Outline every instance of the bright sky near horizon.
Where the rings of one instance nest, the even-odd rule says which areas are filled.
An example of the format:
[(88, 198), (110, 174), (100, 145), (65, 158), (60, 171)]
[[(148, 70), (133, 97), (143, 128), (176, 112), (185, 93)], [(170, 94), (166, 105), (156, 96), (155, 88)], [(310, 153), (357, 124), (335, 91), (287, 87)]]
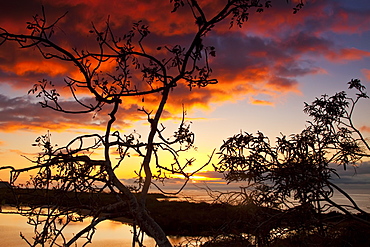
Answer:
[[(281, 133), (288, 135), (302, 131), (308, 118), (302, 111), (304, 102), (310, 102), (322, 94), (331, 94), (347, 89), (347, 82), (353, 78), (359, 78), (366, 87), (370, 89), (370, 5), (368, 0), (307, 0), (303, 9), (296, 14), (292, 14), (293, 3), (287, 4), (285, 0), (272, 1), (273, 7), (262, 13), (252, 13), (243, 28), (233, 27), (229, 30), (229, 20), (224, 21), (205, 38), (205, 43), (216, 47), (216, 57), (210, 62), (215, 76), (220, 83), (191, 91), (184, 85), (180, 85), (171, 93), (163, 123), (170, 129), (180, 122), (183, 104), (196, 136), (196, 150), (184, 154), (186, 158), (195, 157), (200, 164), (206, 162), (213, 149), (219, 148), (223, 140), (241, 130), (254, 133), (260, 130), (273, 140)], [(96, 131), (102, 133), (107, 111), (99, 112), (95, 118), (91, 115), (68, 115), (41, 108), (34, 96), (26, 94), (37, 81), (47, 78), (57, 84), (66, 76), (76, 73), (74, 67), (56, 60), (44, 60), (38, 52), (32, 49), (21, 50), (14, 44), (5, 43), (0, 48), (0, 166), (9, 165), (20, 167), (31, 164), (22, 155), (33, 158), (39, 150), (31, 145), (38, 136), (50, 130), (53, 142), (64, 145), (76, 135)], [(118, 33), (126, 33), (136, 21), (141, 20), (148, 25), (151, 33), (144, 43), (148, 52), (157, 52), (155, 48), (165, 44), (187, 44), (197, 28), (188, 9), (181, 9), (175, 13), (171, 13), (172, 7), (169, 0), (155, 1), (113, 0), (108, 2), (103, 0), (21, 0), (9, 1), (1, 0), (0, 27), (14, 33), (27, 33), (26, 24), (44, 6), (48, 19), (52, 21), (68, 11), (67, 15), (60, 21), (54, 35), (64, 47), (84, 49), (91, 47), (95, 37), (90, 33), (92, 21), (97, 28), (103, 28), (108, 17), (113, 28)], [(128, 102), (122, 106), (117, 129), (130, 133), (134, 131), (144, 134), (149, 128), (145, 120), (146, 116), (137, 110), (142, 107), (136, 103)], [(359, 105), (354, 118), (356, 126), (361, 129), (366, 136), (370, 136), (369, 100)], [(201, 0), (200, 4), (211, 14), (223, 1)], [(208, 177), (220, 178), (210, 167), (200, 174), (199, 181)], [(127, 169), (120, 175), (127, 178), (134, 176), (133, 169)], [(1, 180), (8, 180), (7, 174), (1, 171), (0, 176)], [(65, 98), (67, 106), (70, 99)]]

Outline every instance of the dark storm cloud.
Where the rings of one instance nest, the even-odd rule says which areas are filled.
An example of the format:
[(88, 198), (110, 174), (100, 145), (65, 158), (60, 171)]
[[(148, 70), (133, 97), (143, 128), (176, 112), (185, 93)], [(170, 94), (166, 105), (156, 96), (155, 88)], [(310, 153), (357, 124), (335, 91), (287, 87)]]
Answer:
[(361, 184), (366, 186), (367, 185), (369, 190), (370, 188), (370, 162), (368, 161), (366, 162), (360, 163), (358, 167), (353, 167), (349, 166), (346, 170), (341, 166), (336, 167), (337, 172), (339, 176), (339, 178), (334, 176), (333, 177), (334, 182), (338, 184)]
[[(71, 130), (77, 131), (80, 128), (96, 129), (99, 130), (105, 129), (106, 121), (107, 121), (105, 116), (109, 114), (109, 108), (104, 108), (97, 113), (77, 114), (66, 114), (46, 108), (42, 108), (36, 100), (30, 96), (19, 97), (11, 98), (4, 95), (0, 94), (0, 129), (4, 132), (8, 132), (20, 130), (35, 131), (46, 129), (58, 131)], [(138, 111), (138, 107), (135, 105), (130, 105), (132, 106), (122, 110), (117, 121), (115, 127), (126, 127), (129, 121), (143, 119), (143, 115)], [(77, 109), (75, 101), (61, 101), (60, 104), (67, 109)], [(86, 104), (92, 103), (91, 99), (80, 99)]]

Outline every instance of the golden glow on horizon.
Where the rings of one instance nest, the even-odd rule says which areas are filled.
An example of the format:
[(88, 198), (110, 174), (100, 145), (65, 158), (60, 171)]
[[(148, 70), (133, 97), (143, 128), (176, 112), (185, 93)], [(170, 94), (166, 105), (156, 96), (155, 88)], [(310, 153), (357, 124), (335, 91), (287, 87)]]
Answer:
[[(193, 182), (210, 181), (216, 181), (221, 179), (219, 178), (209, 177), (197, 174), (190, 176), (190, 180)], [(183, 175), (177, 174), (170, 174), (172, 175), (168, 175), (172, 178), (183, 179), (185, 180), (185, 177)], [(198, 172), (200, 173), (206, 173), (207, 171), (208, 170), (200, 171)], [(186, 173), (189, 174), (189, 173), (190, 172)]]

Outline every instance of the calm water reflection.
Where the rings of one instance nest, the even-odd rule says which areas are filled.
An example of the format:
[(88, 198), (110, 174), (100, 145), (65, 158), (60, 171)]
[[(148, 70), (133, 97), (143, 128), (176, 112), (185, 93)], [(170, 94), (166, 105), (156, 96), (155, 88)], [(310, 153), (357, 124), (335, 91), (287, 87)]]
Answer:
[[(32, 239), (33, 233), (33, 226), (26, 224), (27, 220), (26, 217), (16, 214), (0, 213), (0, 246), (15, 247), (24, 247), (28, 246), (26, 242), (20, 238), (20, 231), (28, 239)], [(108, 246), (123, 247), (131, 246), (132, 237), (131, 230), (132, 232), (132, 227), (126, 224), (120, 222), (110, 221), (104, 221), (97, 225), (97, 230), (94, 235), (92, 243), (87, 246), (91, 247), (104, 247)], [(69, 239), (77, 232), (84, 228), (88, 222), (88, 220), (83, 223), (71, 223), (65, 230), (64, 235)], [(155, 246), (155, 241), (147, 236), (144, 242), (146, 246)], [(170, 238), (170, 240), (173, 244), (177, 244), (183, 240), (183, 238), (175, 238)], [(12, 208), (2, 207), (4, 212), (8, 212), (12, 210)], [(78, 246), (82, 245), (83, 241), (78, 242)]]
[[(27, 219), (23, 216), (15, 214), (4, 214), (0, 213), (0, 246), (15, 247), (26, 247), (28, 246), (25, 241), (20, 238), (20, 232), (28, 238), (31, 239), (33, 235), (33, 227), (27, 224)], [(88, 245), (90, 247), (104, 247), (109, 246), (122, 247), (131, 246), (132, 236), (131, 232), (133, 227), (120, 222), (110, 221), (106, 221), (101, 223), (97, 226), (97, 230), (94, 236), (92, 244)], [(368, 191), (350, 190), (348, 192), (363, 210), (370, 212), (370, 195)], [(69, 225), (65, 230), (65, 235), (69, 240), (73, 235), (73, 234), (78, 232), (85, 227), (88, 222), (83, 223), (74, 223)], [(207, 201), (206, 195), (200, 194), (198, 189), (197, 193), (192, 193), (188, 191), (188, 195), (195, 199)], [(340, 204), (347, 204), (348, 200), (342, 196), (335, 196), (333, 199)], [(181, 237), (173, 237), (169, 239), (174, 244), (178, 244), (184, 241), (185, 239)], [(155, 246), (155, 241), (147, 236), (145, 243), (146, 246)], [(2, 207), (3, 211), (9, 211), (11, 208)], [(81, 246), (82, 241), (77, 245)]]

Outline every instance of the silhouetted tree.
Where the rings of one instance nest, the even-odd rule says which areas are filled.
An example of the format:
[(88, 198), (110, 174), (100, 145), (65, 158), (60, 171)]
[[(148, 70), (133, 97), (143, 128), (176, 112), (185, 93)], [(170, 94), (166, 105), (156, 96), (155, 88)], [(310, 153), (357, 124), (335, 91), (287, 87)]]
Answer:
[[(278, 209), (284, 209), (294, 208), (303, 211), (300, 220), (309, 215), (308, 220), (320, 224), (319, 219), (310, 218), (332, 209), (339, 210), (350, 217), (369, 225), (370, 222), (356, 216), (353, 211), (367, 215), (365, 211), (359, 207), (350, 195), (333, 182), (333, 178), (338, 177), (336, 165), (345, 168), (350, 165), (356, 166), (361, 159), (370, 156), (370, 147), (367, 141), (353, 122), (354, 109), (360, 100), (368, 98), (364, 87), (357, 78), (349, 82), (349, 89), (357, 90), (355, 97), (350, 97), (343, 91), (331, 96), (323, 95), (315, 100), (310, 104), (305, 103), (304, 110), (312, 119), (301, 133), (292, 135), (288, 137), (283, 135), (276, 138), (276, 144), (272, 145), (268, 137), (259, 131), (256, 136), (246, 132), (242, 132), (227, 139), (220, 148), (220, 162), (214, 166), (217, 171), (224, 173), (225, 179), (229, 182), (246, 181), (249, 185), (240, 192), (236, 192), (231, 195), (233, 200), (243, 204), (249, 204)], [(334, 192), (339, 192), (348, 199), (348, 203), (344, 205), (339, 204), (332, 199)]]
[[(37, 159), (32, 161), (35, 165), (22, 169), (12, 168), (11, 184), (14, 184), (19, 174), (26, 171), (37, 170), (36, 174), (27, 185), (39, 189), (43, 189), (53, 197), (52, 202), (44, 208), (39, 206), (26, 212), (36, 217), (33, 221), (37, 230), (33, 243), (26, 241), (32, 246), (46, 243), (57, 244), (57, 240), (61, 240), (64, 246), (70, 246), (85, 233), (89, 243), (95, 225), (108, 218), (125, 215), (127, 208), (140, 230), (153, 237), (159, 246), (171, 246), (162, 228), (152, 219), (146, 209), (146, 200), (153, 179), (164, 180), (167, 173), (183, 175), (186, 184), (192, 174), (188, 174), (184, 170), (193, 160), (181, 164), (178, 156), (181, 151), (187, 150), (193, 146), (194, 136), (184, 118), (178, 129), (170, 139), (164, 136), (165, 127), (159, 123), (171, 91), (180, 83), (186, 83), (190, 89), (218, 83), (212, 76), (208, 58), (215, 55), (215, 48), (207, 46), (202, 41), (215, 25), (231, 16), (230, 24), (240, 26), (246, 21), (251, 10), (260, 12), (271, 6), (271, 1), (230, 0), (225, 2), (221, 9), (212, 16), (208, 16), (197, 1), (170, 0), (174, 7), (172, 12), (176, 12), (179, 8), (186, 7), (193, 15), (195, 23), (195, 33), (188, 46), (172, 45), (164, 45), (156, 49), (164, 51), (163, 57), (154, 52), (148, 52), (143, 44), (150, 32), (148, 26), (140, 22), (135, 23), (128, 33), (120, 37), (115, 34), (108, 21), (105, 30), (100, 30), (93, 25), (90, 33), (95, 35), (96, 47), (94, 51), (71, 49), (53, 39), (57, 32), (55, 27), (60, 19), (48, 24), (45, 13), (36, 16), (27, 24), (28, 34), (14, 34), (0, 27), (0, 45), (6, 42), (18, 43), (21, 48), (39, 50), (44, 59), (56, 59), (74, 65), (79, 71), (79, 77), (67, 76), (63, 83), (69, 89), (78, 107), (70, 109), (63, 104), (61, 93), (48, 79), (44, 79), (35, 84), (29, 92), (35, 94), (44, 100), (40, 103), (43, 108), (49, 108), (62, 114), (80, 114), (92, 112), (98, 112), (104, 108), (109, 110), (104, 135), (92, 134), (78, 136), (65, 146), (59, 147), (52, 144), (49, 133), (36, 139), (35, 146), (39, 146), (44, 150)], [(125, 97), (141, 97), (152, 94), (159, 100), (155, 110), (143, 107), (139, 110), (146, 116), (150, 129), (144, 142), (138, 133), (123, 134), (114, 128), (120, 106), (125, 104)], [(93, 216), (92, 223), (70, 240), (63, 239), (62, 229), (70, 222), (80, 220), (82, 216), (73, 214), (81, 207), (67, 203), (71, 197), (78, 201), (83, 194), (91, 198), (89, 205), (84, 205), (90, 210), (89, 215)], [(138, 170), (138, 186), (134, 188), (123, 183), (117, 176), (116, 171), (132, 153), (143, 159)], [(104, 192), (116, 194), (116, 201), (104, 206), (99, 205), (97, 198)], [(168, 152), (175, 162), (167, 165), (160, 159), (160, 151)], [(99, 161), (92, 158), (91, 152), (102, 150), (103, 156)], [(139, 242), (138, 235), (134, 227), (134, 242)], [(109, 215), (101, 216), (103, 211), (116, 212)], [(294, 10), (295, 12), (303, 6), (301, 1)], [(92, 97), (89, 101), (83, 97), (89, 93)], [(57, 227), (57, 222), (63, 222), (61, 227)], [(42, 220), (42, 230), (38, 228)], [(53, 194), (50, 190), (59, 192)]]

